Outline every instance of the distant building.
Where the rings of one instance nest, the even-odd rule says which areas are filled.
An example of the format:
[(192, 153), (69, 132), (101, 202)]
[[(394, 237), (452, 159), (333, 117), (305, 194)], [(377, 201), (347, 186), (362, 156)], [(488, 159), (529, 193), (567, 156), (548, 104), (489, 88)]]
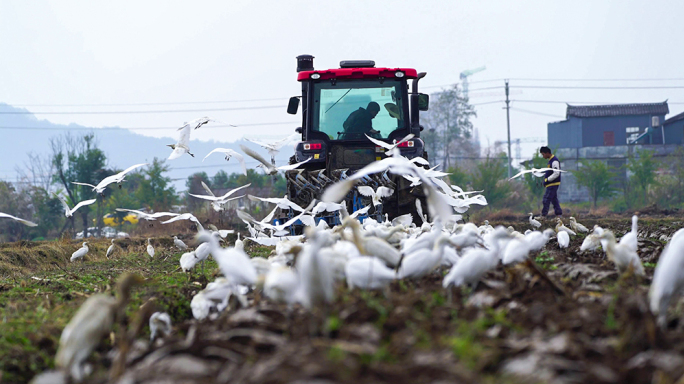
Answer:
[[(660, 103), (577, 106), (567, 105), (566, 120), (548, 124), (548, 142), (550, 148), (574, 148), (608, 146), (617, 146), (631, 144), (663, 144), (662, 130), (665, 115), (669, 113), (667, 101)], [(677, 145), (682, 143), (682, 133), (680, 129), (679, 135), (673, 135), (672, 139), (678, 138)], [(666, 143), (668, 143), (668, 132), (666, 131)]]
[[(639, 150), (652, 150), (657, 157), (664, 157), (675, 151), (684, 142), (684, 112), (665, 121), (665, 117), (669, 112), (667, 101), (660, 103), (578, 106), (567, 105), (566, 120), (548, 123), (548, 145), (561, 161), (561, 169), (568, 171), (580, 171), (584, 160), (600, 160), (617, 170), (617, 183), (624, 181), (629, 177), (625, 165), (629, 155), (638, 156)], [(574, 202), (589, 201), (590, 197), (586, 189), (577, 185), (574, 175), (570, 172), (563, 175), (562, 185), (558, 192), (561, 202)]]

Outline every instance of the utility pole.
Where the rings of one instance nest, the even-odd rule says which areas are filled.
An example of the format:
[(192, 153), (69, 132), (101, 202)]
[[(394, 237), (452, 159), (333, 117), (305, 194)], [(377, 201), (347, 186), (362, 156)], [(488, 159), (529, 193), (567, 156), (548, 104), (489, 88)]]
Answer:
[(506, 99), (505, 101), (506, 105), (505, 110), (506, 108), (507, 124), (507, 133), (508, 137), (507, 141), (508, 147), (508, 178), (510, 179), (512, 174), (511, 169), (511, 146), (510, 123), (510, 113), (509, 86), (509, 82), (507, 78), (505, 81), (505, 91)]

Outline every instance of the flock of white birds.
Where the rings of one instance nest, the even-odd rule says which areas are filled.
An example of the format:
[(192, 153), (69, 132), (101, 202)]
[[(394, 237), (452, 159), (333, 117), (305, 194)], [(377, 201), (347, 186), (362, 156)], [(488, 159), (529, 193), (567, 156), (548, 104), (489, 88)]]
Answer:
[[(149, 213), (125, 209), (147, 220), (171, 216), (165, 223), (181, 220), (193, 220), (199, 230), (194, 240), (200, 245), (193, 250), (175, 236), (174, 245), (184, 252), (179, 260), (182, 271), (190, 271), (210, 256), (217, 262), (222, 275), (193, 297), (191, 304), (192, 315), (199, 321), (216, 318), (234, 297), (242, 306), (251, 305), (245, 294), (259, 290), (268, 300), (289, 305), (300, 305), (309, 310), (326, 309), (334, 299), (338, 282), (345, 282), (350, 289), (387, 290), (394, 280), (416, 279), (448, 269), (441, 283), (449, 296), (454, 288), (467, 286), (475, 289), (484, 275), (502, 263), (507, 269), (518, 264), (531, 267), (535, 264), (527, 255), (546, 247), (553, 238), (559, 248), (568, 248), (571, 236), (588, 232), (581, 246), (582, 251), (603, 250), (621, 274), (645, 275), (637, 251), (637, 216), (633, 217), (632, 230), (617, 242), (612, 231), (596, 226), (591, 232), (572, 217), (567, 228), (559, 217), (554, 228), (539, 231), (543, 225), (530, 214), (529, 229), (522, 233), (510, 228), (463, 223), (461, 215), (472, 205), (487, 205), (486, 199), (477, 191), (464, 191), (441, 180), (445, 175), (419, 160), (403, 158), (396, 144), (378, 143), (388, 149), (386, 158), (376, 161), (326, 188), (322, 200), (302, 208), (286, 198), (249, 198), (275, 204), (274, 210), (262, 220), (257, 220), (246, 212), (238, 211), (238, 215), (247, 225), (251, 241), (276, 248), (269, 258), (249, 257), (240, 238), (229, 248), (220, 244), (231, 231), (215, 228), (207, 231), (191, 213)], [(87, 300), (64, 330), (55, 362), (76, 381), (84, 380), (89, 371), (85, 361), (123, 312), (130, 287), (140, 281), (132, 275), (126, 275), (118, 285), (119, 295), (116, 299), (106, 294), (93, 295)], [(369, 208), (349, 214), (342, 200), (367, 174), (388, 173), (405, 177), (416, 185), (422, 185), (426, 196), (426, 207), (416, 200), (417, 219), (408, 214), (380, 222), (372, 218), (359, 219)], [(684, 287), (684, 230), (678, 230), (660, 256), (649, 293), (651, 309), (662, 327), (666, 324), (667, 308)], [(211, 121), (207, 117), (184, 124), (170, 159), (191, 153), (188, 145), (190, 132)], [(248, 148), (243, 148), (244, 153), (258, 160), (269, 175), (285, 168), (275, 167), (273, 159), (284, 141), (265, 147), (273, 158), (270, 163)], [(157, 313), (150, 320), (152, 339), (171, 331), (171, 319), (167, 314)], [(390, 189), (375, 189), (359, 188), (360, 193), (372, 197), (372, 205), (378, 205), (394, 192)], [(243, 186), (217, 198), (205, 185), (208, 195), (194, 197), (208, 200), (218, 210)], [(140, 164), (90, 187), (99, 194), (110, 184), (124, 182), (124, 175)], [(339, 212), (340, 224), (330, 227), (325, 220), (316, 220), (316, 214), (327, 212)], [(296, 213), (285, 223), (272, 222), (278, 208)], [(305, 235), (291, 236), (288, 226), (296, 222), (305, 225)], [(216, 149), (228, 158), (235, 157), (244, 164), (243, 156), (230, 150)], [(72, 260), (82, 258), (89, 252), (85, 241), (82, 248), (73, 253)], [(88, 200), (71, 209), (65, 204), (67, 218)], [(154, 258), (154, 247), (148, 238), (147, 254)], [(0, 214), (28, 225), (33, 224), (4, 214)], [(106, 255), (114, 251), (114, 241)], [(544, 170), (532, 170), (535, 175)]]

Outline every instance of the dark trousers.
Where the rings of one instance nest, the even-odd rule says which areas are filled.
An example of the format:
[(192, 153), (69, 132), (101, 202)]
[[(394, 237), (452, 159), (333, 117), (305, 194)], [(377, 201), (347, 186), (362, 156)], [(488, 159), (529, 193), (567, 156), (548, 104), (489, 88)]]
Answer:
[(562, 215), (562, 211), (557, 195), (557, 191), (560, 185), (555, 185), (557, 186), (552, 186), (546, 187), (545, 192), (543, 197), (543, 201), (542, 216), (546, 216), (548, 213), (550, 204), (553, 204), (554, 210), (555, 215), (558, 216)]

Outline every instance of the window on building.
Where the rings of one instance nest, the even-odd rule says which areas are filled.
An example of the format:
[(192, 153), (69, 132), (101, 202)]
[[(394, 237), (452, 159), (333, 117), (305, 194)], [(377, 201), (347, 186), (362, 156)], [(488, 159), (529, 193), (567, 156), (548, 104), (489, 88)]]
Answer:
[(630, 144), (634, 142), (638, 136), (644, 132), (642, 128), (638, 127), (626, 127), (626, 144)]
[(614, 136), (614, 131), (604, 131), (603, 134), (603, 145), (606, 146), (614, 146), (615, 144)]

